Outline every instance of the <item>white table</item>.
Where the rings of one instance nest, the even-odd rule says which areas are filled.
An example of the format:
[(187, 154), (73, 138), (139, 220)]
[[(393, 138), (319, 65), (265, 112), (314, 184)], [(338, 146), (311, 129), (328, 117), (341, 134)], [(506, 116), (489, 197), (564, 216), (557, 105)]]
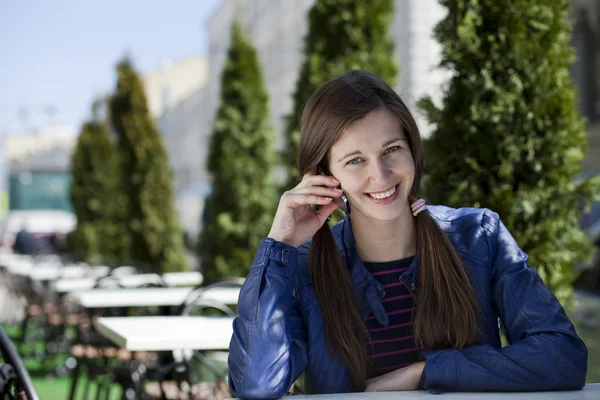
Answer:
[(162, 275), (162, 282), (160, 276), (157, 274), (144, 274), (124, 276), (119, 279), (120, 284), (127, 287), (134, 287), (146, 284), (155, 283), (159, 284), (163, 282), (168, 286), (195, 286), (200, 285), (203, 281), (203, 275), (199, 272), (189, 271), (191, 272), (182, 272), (166, 273)]
[[(136, 289), (98, 289), (87, 291), (75, 292), (67, 294), (67, 298), (80, 305), (87, 308), (135, 307), (166, 306), (177, 306), (182, 305), (188, 296), (195, 289), (191, 288), (138, 288)], [(239, 296), (239, 288), (215, 288), (204, 292), (203, 297), (229, 305), (237, 304), (237, 300)]]
[(27, 271), (35, 267), (35, 265), (32, 259), (24, 259), (26, 258), (20, 259), (17, 258), (13, 259), (6, 259), (2, 260), (2, 266), (13, 275), (20, 275), (22, 271)]
[(59, 267), (53, 266), (37, 267), (31, 269), (25, 274), (31, 279), (35, 281), (54, 281), (58, 279), (73, 279), (85, 277), (99, 278), (105, 276), (110, 272), (110, 268), (105, 266), (90, 267), (78, 266), (67, 266)]
[[(494, 392), (476, 393), (462, 393), (442, 392), (443, 400), (519, 400), (523, 399), (528, 400), (532, 400), (536, 399), (543, 400), (556, 400), (560, 399), (569, 400), (596, 400), (600, 399), (600, 383), (588, 384), (583, 390), (579, 391), (547, 392), (527, 392), (523, 393), (507, 392), (498, 393)], [(310, 399), (311, 400), (340, 400), (344, 399), (361, 400), (409, 400), (432, 399), (432, 395), (427, 391), (413, 391), (409, 392), (392, 392), (358, 393), (294, 396), (294, 400)]]
[(17, 262), (13, 262), (5, 264), (5, 268), (13, 275), (29, 276), (34, 271), (41, 269), (55, 270), (61, 268), (62, 264), (58, 262), (39, 262), (37, 263), (32, 260), (21, 260)]
[[(201, 284), (203, 280), (202, 274), (198, 272), (177, 272), (173, 273), (166, 273), (162, 275), (162, 280), (158, 274), (142, 274), (117, 277), (107, 277), (107, 279), (114, 279), (120, 286), (132, 288), (150, 284), (159, 284), (163, 283), (170, 287), (183, 286), (196, 286)], [(90, 290), (94, 288), (98, 280), (95, 278), (81, 278), (77, 279), (60, 279), (52, 283), (52, 289), (59, 293), (65, 293)]]
[(234, 318), (228, 317), (173, 316), (149, 316), (145, 317), (100, 317), (95, 325), (99, 333), (113, 342), (121, 348), (133, 351), (165, 351), (189, 349), (198, 350), (227, 350), (233, 333), (232, 323)]

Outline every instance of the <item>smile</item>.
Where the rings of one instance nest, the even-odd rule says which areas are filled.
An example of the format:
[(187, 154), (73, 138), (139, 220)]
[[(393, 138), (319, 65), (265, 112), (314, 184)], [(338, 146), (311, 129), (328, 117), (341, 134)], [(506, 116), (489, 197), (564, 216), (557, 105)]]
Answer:
[(366, 193), (370, 198), (381, 200), (386, 199), (391, 197), (396, 193), (398, 186), (399, 185), (396, 185), (391, 188), (381, 192), (378, 192)]

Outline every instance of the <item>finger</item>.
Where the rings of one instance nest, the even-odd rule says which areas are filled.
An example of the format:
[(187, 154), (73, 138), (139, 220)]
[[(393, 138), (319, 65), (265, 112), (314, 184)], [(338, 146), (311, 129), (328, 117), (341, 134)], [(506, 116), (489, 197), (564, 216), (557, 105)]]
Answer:
[(303, 205), (311, 205), (315, 204), (320, 205), (324, 205), (328, 204), (332, 202), (332, 197), (325, 197), (307, 193), (301, 194), (289, 192), (283, 196), (285, 203), (288, 207), (295, 207)]
[(293, 189), (310, 186), (325, 186), (336, 187), (340, 185), (340, 182), (332, 176), (320, 175), (305, 175), (304, 179)]
[(330, 215), (334, 213), (337, 208), (337, 205), (333, 202), (328, 203), (330, 204), (322, 205), (316, 213), (317, 217), (318, 217), (321, 224), (325, 223), (325, 222)]
[(293, 194), (309, 194), (326, 197), (339, 197), (343, 195), (343, 190), (336, 188), (327, 187), (321, 186), (309, 186), (300, 188), (293, 190)]

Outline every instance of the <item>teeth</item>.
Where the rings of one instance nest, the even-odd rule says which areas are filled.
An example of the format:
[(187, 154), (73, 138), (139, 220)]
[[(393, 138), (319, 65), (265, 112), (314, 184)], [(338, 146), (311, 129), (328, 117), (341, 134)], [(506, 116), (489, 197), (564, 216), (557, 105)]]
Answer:
[(391, 196), (395, 193), (396, 189), (396, 186), (394, 186), (394, 187), (387, 191), (382, 193), (368, 194), (372, 197), (376, 199), (383, 199), (387, 198)]

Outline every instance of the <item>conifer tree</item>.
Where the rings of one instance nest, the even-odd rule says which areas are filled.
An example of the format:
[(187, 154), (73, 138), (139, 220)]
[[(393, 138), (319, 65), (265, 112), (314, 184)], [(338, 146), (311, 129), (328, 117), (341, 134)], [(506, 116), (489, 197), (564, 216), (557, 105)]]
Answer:
[(72, 159), (72, 182), (70, 191), (72, 204), (77, 218), (77, 226), (73, 236), (73, 252), (89, 261), (96, 257), (113, 258), (120, 253), (120, 244), (116, 234), (118, 221), (113, 218), (114, 202), (119, 177), (117, 169), (114, 144), (110, 140), (108, 132), (104, 124), (95, 115), (93, 119), (83, 124)]
[(231, 276), (247, 276), (261, 239), (267, 235), (275, 210), (276, 199), (272, 173), (276, 158), (273, 146), (274, 136), (269, 121), (268, 95), (264, 86), (261, 69), (255, 49), (238, 24), (234, 23), (232, 27), (232, 37), (227, 61), (221, 76), (221, 99), (211, 136), (208, 160), (208, 169), (212, 175), (212, 193), (207, 201), (208, 217), (199, 241), (199, 251), (204, 274), (208, 280)]
[(110, 117), (118, 139), (119, 156), (122, 184), (121, 188), (125, 194), (127, 201), (126, 213), (130, 242), (130, 255), (133, 262), (147, 265), (165, 272), (170, 271), (179, 271), (187, 269), (187, 260), (183, 240), (183, 234), (180, 228), (175, 210), (171, 171), (169, 167), (168, 158), (162, 139), (150, 115), (142, 82), (129, 60), (125, 59), (117, 65), (118, 78), (116, 90), (110, 102)]
[(567, 17), (570, 2), (566, 0), (543, 2), (528, 0), (440, 0), (449, 12), (435, 29), (435, 35), (443, 48), (441, 66), (453, 72), (439, 108), (429, 99), (421, 100), (420, 105), (435, 128), (425, 146), (427, 175), (424, 183), (427, 195), (432, 202), (456, 206), (488, 207), (498, 213), (521, 247), (529, 256), (529, 264), (534, 267), (564, 305), (571, 305), (571, 285), (576, 269), (576, 264), (590, 256), (592, 247), (578, 222), (584, 208), (599, 189), (597, 180), (579, 180), (587, 141), (584, 122), (578, 114), (569, 68), (573, 60), (573, 52), (569, 44), (571, 27)]

